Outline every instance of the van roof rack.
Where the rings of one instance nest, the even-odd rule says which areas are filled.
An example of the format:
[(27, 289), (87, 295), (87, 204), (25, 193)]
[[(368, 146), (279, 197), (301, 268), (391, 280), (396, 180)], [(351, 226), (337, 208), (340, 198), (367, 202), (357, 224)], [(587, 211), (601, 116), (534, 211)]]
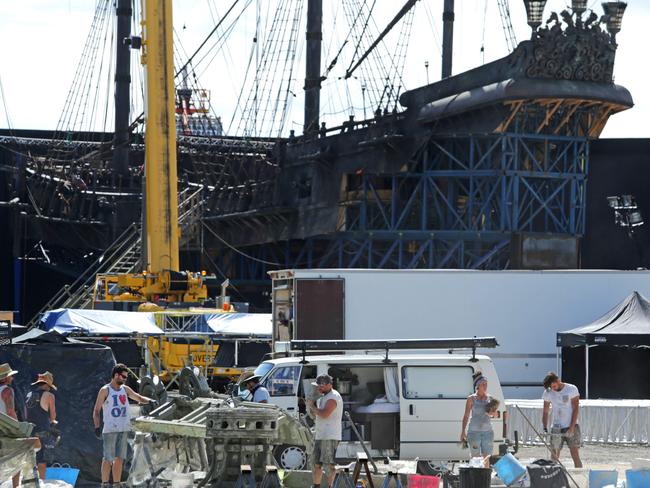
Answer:
[(306, 351), (341, 351), (364, 350), (385, 350), (385, 363), (390, 362), (388, 358), (389, 350), (442, 349), (451, 351), (457, 349), (472, 349), (472, 361), (476, 361), (476, 348), (496, 348), (498, 344), (495, 337), (474, 337), (472, 338), (451, 338), (429, 339), (401, 339), (379, 340), (290, 340), (290, 350), (302, 352), (302, 363), (306, 363)]

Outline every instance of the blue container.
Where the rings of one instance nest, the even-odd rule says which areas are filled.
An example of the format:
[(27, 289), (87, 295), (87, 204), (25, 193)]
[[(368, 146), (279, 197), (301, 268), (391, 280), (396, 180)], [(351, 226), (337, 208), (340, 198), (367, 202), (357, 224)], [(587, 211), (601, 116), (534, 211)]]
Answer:
[(618, 480), (618, 472), (615, 470), (589, 470), (589, 488), (602, 488), (608, 485), (616, 485)]
[(650, 487), (650, 470), (646, 469), (642, 470), (626, 470), (626, 474), (627, 488), (646, 488)]
[(508, 453), (502, 457), (493, 467), (496, 471), (500, 479), (508, 486), (514, 483), (524, 475), (527, 473), (526, 469), (512, 454)]
[(79, 469), (67, 467), (46, 467), (46, 473), (45, 480), (56, 480), (63, 481), (73, 486), (75, 486), (79, 473)]

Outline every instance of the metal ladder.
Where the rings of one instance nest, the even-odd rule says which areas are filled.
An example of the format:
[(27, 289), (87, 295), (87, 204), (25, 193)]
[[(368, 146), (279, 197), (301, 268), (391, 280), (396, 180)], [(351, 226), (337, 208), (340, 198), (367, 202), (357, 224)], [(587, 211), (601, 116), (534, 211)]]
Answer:
[[(141, 231), (139, 223), (133, 223), (103, 252), (101, 256), (78, 277), (72, 284), (63, 286), (38, 312), (26, 325), (31, 329), (37, 326), (43, 313), (57, 308), (75, 308), (79, 309), (88, 308), (92, 305), (94, 282), (97, 274), (120, 274), (136, 272), (140, 265), (141, 247)], [(202, 208), (204, 203), (202, 187), (195, 188), (189, 187), (179, 192), (179, 223), (182, 231), (196, 226), (202, 216)], [(180, 233), (187, 239), (192, 237), (192, 232)]]

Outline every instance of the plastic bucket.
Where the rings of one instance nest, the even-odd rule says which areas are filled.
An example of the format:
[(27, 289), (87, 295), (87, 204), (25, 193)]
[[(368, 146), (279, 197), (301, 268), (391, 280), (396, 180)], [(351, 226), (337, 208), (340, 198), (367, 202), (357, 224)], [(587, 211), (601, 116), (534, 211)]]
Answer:
[(45, 477), (46, 480), (54, 480), (63, 481), (73, 486), (75, 485), (79, 474), (79, 469), (68, 467), (47, 467)]
[(627, 488), (646, 488), (650, 487), (650, 470), (646, 469), (642, 470), (626, 470), (626, 474)]
[(491, 478), (492, 470), (488, 468), (478, 468), (462, 467), (459, 468), (460, 482), (460, 488), (490, 488), (491, 484)]
[(511, 454), (509, 453), (505, 455), (493, 466), (501, 480), (508, 486), (515, 482), (524, 475), (527, 473), (526, 468)]
[(433, 476), (426, 476), (413, 474), (408, 476), (408, 488), (440, 488), (440, 478)]
[(615, 470), (589, 470), (589, 488), (603, 488), (609, 485), (616, 485), (618, 480), (618, 472)]

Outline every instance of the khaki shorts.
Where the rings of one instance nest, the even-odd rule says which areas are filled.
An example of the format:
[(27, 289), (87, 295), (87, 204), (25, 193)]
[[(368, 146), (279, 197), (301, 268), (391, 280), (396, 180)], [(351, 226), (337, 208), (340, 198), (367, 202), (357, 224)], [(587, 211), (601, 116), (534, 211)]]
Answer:
[(335, 464), (336, 451), (340, 441), (336, 440), (315, 440), (312, 458), (313, 464), (320, 465), (330, 464), (331, 465)]
[(550, 444), (552, 449), (556, 451), (560, 451), (565, 443), (569, 448), (574, 447), (581, 447), (582, 441), (581, 433), (579, 425), (575, 425), (574, 434), (570, 436), (566, 433), (568, 429), (563, 429), (555, 427), (551, 428)]

